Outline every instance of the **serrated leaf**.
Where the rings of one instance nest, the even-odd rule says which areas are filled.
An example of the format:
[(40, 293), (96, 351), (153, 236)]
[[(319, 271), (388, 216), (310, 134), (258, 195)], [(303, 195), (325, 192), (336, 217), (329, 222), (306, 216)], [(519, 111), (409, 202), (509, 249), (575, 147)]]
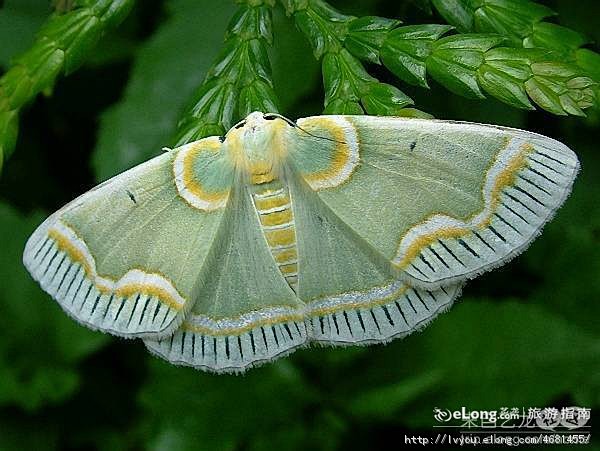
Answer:
[(89, 3), (87, 6), (91, 7), (95, 15), (98, 16), (104, 27), (113, 27), (122, 22), (131, 10), (134, 4), (133, 0), (97, 0)]
[(427, 69), (432, 78), (445, 87), (456, 94), (469, 98), (477, 99), (481, 99), (485, 98), (478, 85), (475, 70), (469, 70), (458, 64), (449, 62), (448, 58), (444, 58), (444, 54), (430, 56), (427, 61)]
[(268, 84), (261, 80), (256, 80), (255, 82), (241, 89), (238, 101), (238, 112), (241, 117), (244, 117), (254, 111), (271, 112), (278, 112), (279, 108), (277, 104), (277, 99), (273, 88)]
[(264, 6), (249, 8), (239, 8), (229, 22), (228, 29), (227, 39), (232, 35), (236, 35), (241, 37), (245, 40), (252, 39), (264, 39), (270, 46), (273, 43), (272, 18), (270, 7)]
[(471, 34), (469, 35), (455, 35), (440, 39), (434, 44), (432, 54), (426, 59), (426, 66), (431, 76), (437, 81), (451, 91), (460, 95), (471, 98), (485, 98), (479, 86), (477, 78), (477, 70), (483, 65), (485, 52), (503, 42), (505, 38), (495, 35)]
[(566, 115), (555, 89), (553, 89), (550, 83), (546, 80), (537, 77), (533, 77), (525, 83), (525, 88), (529, 96), (539, 105), (546, 110), (557, 115)]
[(377, 115), (396, 115), (405, 107), (414, 103), (411, 98), (395, 87), (388, 84), (376, 82), (371, 82), (368, 86), (366, 93), (361, 98), (361, 102), (368, 114)]
[(335, 39), (332, 39), (321, 18), (313, 12), (309, 10), (303, 10), (294, 14), (294, 19), (297, 26), (309, 40), (313, 49), (313, 52), (316, 59), (321, 59), (325, 52), (338, 51), (340, 47), (339, 41)]
[(526, 50), (506, 47), (492, 48), (484, 54), (485, 64), (494, 68), (510, 77), (524, 82), (532, 76), (531, 64), (533, 59), (534, 61), (544, 54), (534, 50)]
[(18, 132), (18, 112), (13, 110), (14, 111), (0, 111), (0, 172), (2, 168), (3, 161), (9, 158), (16, 144)]
[(381, 57), (384, 64), (387, 68), (400, 78), (408, 83), (424, 87), (427, 87), (425, 60), (430, 55), (433, 42), (441, 36), (449, 31), (452, 27), (444, 25), (438, 25), (432, 24), (428, 25), (406, 26), (397, 28), (390, 33), (385, 41), (381, 50)]
[(478, 71), (478, 81), (480, 86), (489, 94), (505, 103), (515, 107), (532, 110), (535, 109), (529, 100), (522, 81), (507, 74), (507, 72), (500, 70), (496, 67), (487, 64), (483, 64)]
[(552, 10), (542, 5), (526, 0), (488, 0), (484, 4), (474, 12), (474, 25), (476, 31), (491, 33), (496, 32), (514, 39), (515, 40), (522, 39), (531, 34), (533, 30), (533, 25), (544, 18), (555, 14)]
[(461, 33), (472, 31), (474, 26), (473, 17), (473, 9), (469, 7), (465, 1), (459, 0), (432, 0), (432, 3), (441, 16), (449, 23), (457, 28)]
[(341, 99), (337, 98), (332, 100), (326, 104), (322, 114), (330, 114), (353, 115), (360, 115), (365, 114), (365, 111), (361, 105), (357, 100), (349, 99)]
[(487, 34), (459, 34), (439, 39), (435, 44), (435, 50), (473, 50), (481, 52), (485, 52), (494, 47), (499, 45), (505, 41), (505, 38), (499, 35)]
[(576, 50), (587, 42), (583, 35), (570, 29), (552, 23), (544, 22), (534, 24), (532, 34), (523, 40), (523, 46), (533, 48), (537, 47), (550, 49), (563, 54), (571, 59)]
[(380, 63), (379, 56), (379, 52), (390, 31), (400, 23), (399, 21), (375, 16), (365, 16), (351, 21), (348, 26), (348, 32), (344, 40), (344, 46), (353, 54), (359, 58), (376, 64)]
[[(56, 44), (47, 38), (43, 37), (24, 55), (16, 60), (16, 63), (29, 68), (29, 75), (26, 80), (31, 83), (31, 93), (40, 92), (52, 86), (64, 66), (65, 60), (65, 53), (56, 47)], [(21, 105), (23, 101), (17, 104)]]
[(600, 83), (600, 54), (588, 49), (579, 49), (576, 53), (577, 64), (586, 72), (593, 78)]
[(360, 62), (346, 50), (343, 50), (339, 53), (329, 53), (324, 56), (322, 65), (325, 93), (325, 107), (327, 108), (331, 101), (337, 99), (342, 99), (344, 104), (348, 100), (352, 103), (357, 103), (360, 97), (365, 94), (368, 89), (368, 84), (377, 81), (367, 73)]
[(569, 64), (552, 61), (543, 61), (541, 62), (533, 62), (531, 65), (532, 72), (534, 75), (557, 79), (565, 78), (568, 79), (578, 76), (578, 70), (573, 66)]
[[(194, 90), (201, 82), (222, 41), (224, 28), (235, 7), (227, 2), (216, 4), (194, 0), (178, 0), (170, 3), (171, 16), (142, 47), (137, 55), (123, 99), (102, 115), (97, 143), (93, 156), (92, 163), (97, 180), (102, 180), (158, 154), (163, 146), (169, 143), (175, 131), (178, 116)], [(211, 12), (210, 16), (205, 13), (208, 7)]]

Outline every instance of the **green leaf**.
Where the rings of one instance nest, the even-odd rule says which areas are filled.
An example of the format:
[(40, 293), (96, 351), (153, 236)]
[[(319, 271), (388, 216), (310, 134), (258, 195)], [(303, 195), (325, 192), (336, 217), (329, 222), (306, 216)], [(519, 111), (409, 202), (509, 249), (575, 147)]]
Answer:
[[(356, 109), (352, 104), (357, 104), (361, 96), (365, 94), (369, 88), (368, 84), (377, 81), (367, 73), (359, 61), (346, 50), (343, 50), (339, 53), (327, 53), (323, 59), (322, 67), (323, 73), (325, 92), (325, 103), (326, 111), (332, 111), (326, 109), (332, 101), (336, 101), (336, 105), (345, 105), (344, 108)], [(342, 104), (338, 100), (343, 100)]]
[(80, 361), (96, 351), (109, 341), (108, 336), (93, 332), (77, 324), (63, 312), (55, 302), (47, 296), (31, 278), (20, 262), (25, 241), (41, 219), (40, 213), (25, 218), (6, 205), (0, 203), (0, 233), (5, 239), (0, 257), (0, 279), (2, 283), (0, 294), (0, 371), (0, 405), (17, 405), (28, 410), (36, 410), (45, 405), (63, 402), (75, 392), (80, 383), (77, 367)]
[(600, 80), (600, 54), (588, 49), (579, 49), (576, 53), (577, 63), (581, 68), (589, 74), (595, 80)]
[(433, 51), (427, 59), (426, 64), (428, 71), (433, 78), (452, 92), (471, 98), (485, 98), (480, 89), (477, 79), (477, 71), (484, 61), (484, 53), (491, 48), (496, 46), (503, 42), (503, 38), (496, 35), (472, 34), (468, 35), (458, 35), (446, 37), (435, 42)]
[(244, 117), (254, 111), (271, 112), (275, 112), (279, 111), (277, 104), (277, 99), (273, 88), (268, 84), (261, 80), (256, 80), (255, 82), (241, 89), (238, 101), (238, 111), (240, 117)]
[(247, 8), (239, 8), (230, 21), (228, 27), (228, 32), (225, 39), (229, 39), (232, 35), (240, 37), (242, 40), (259, 39), (264, 39), (269, 45), (273, 45), (272, 17), (270, 7), (264, 6)]
[(481, 87), (488, 93), (502, 101), (514, 107), (526, 109), (534, 109), (528, 97), (524, 84), (532, 75), (530, 67), (530, 59), (527, 52), (521, 49), (507, 48), (494, 48), (484, 54), (485, 62), (478, 70), (478, 81)]
[(461, 0), (432, 0), (432, 3), (436, 9), (446, 21), (457, 28), (459, 32), (464, 33), (472, 31), (474, 26), (473, 17), (473, 11), (465, 1)]
[(323, 114), (329, 114), (352, 115), (360, 115), (365, 114), (365, 111), (361, 105), (357, 100), (336, 98), (327, 103), (323, 111)]
[(2, 170), (3, 160), (8, 159), (10, 156), (16, 144), (18, 132), (18, 112), (14, 111), (0, 111), (0, 171)]
[(390, 31), (398, 25), (401, 21), (373, 16), (366, 16), (350, 21), (348, 27), (348, 33), (345, 38), (344, 45), (352, 54), (359, 58), (376, 64), (380, 63), (379, 56), (379, 52)]
[(533, 25), (544, 18), (555, 14), (552, 10), (542, 5), (526, 0), (486, 0), (474, 13), (474, 29), (479, 32), (490, 33), (498, 33), (511, 38), (516, 42), (518, 42), (528, 36), (533, 32)]
[(351, 19), (350, 17), (341, 15), (329, 7), (323, 7), (322, 2), (316, 1), (312, 1), (309, 8), (300, 10), (294, 13), (294, 18), (296, 25), (310, 41), (316, 59), (320, 59), (327, 52), (339, 52), (342, 45), (340, 40), (344, 37), (346, 33), (345, 29), (347, 21)]
[(587, 41), (582, 34), (564, 27), (555, 24), (544, 22), (539, 22), (534, 25), (532, 34), (523, 40), (523, 46), (527, 48), (533, 48), (537, 47), (550, 49), (563, 55), (569, 59), (572, 59), (574, 53), (578, 48), (587, 43)]
[(551, 61), (536, 62), (531, 65), (533, 76), (525, 85), (529, 96), (541, 106), (551, 112), (561, 115), (568, 114), (585, 116), (583, 109), (587, 108), (593, 104), (593, 93), (592, 88), (593, 80), (580, 76), (580, 71), (573, 65)]
[(434, 119), (434, 116), (426, 112), (413, 108), (404, 108), (399, 111), (398, 111), (397, 115), (400, 117), (416, 118), (423, 119)]
[(594, 94), (593, 102), (597, 109), (600, 105), (600, 55), (592, 50), (586, 49), (579, 49), (576, 53), (576, 61), (579, 67), (593, 79), (597, 83), (591, 87)]
[(411, 98), (395, 87), (388, 84), (376, 82), (368, 83), (367, 92), (361, 97), (361, 101), (367, 113), (374, 115), (398, 115), (403, 108), (414, 103)]
[[(40, 92), (47, 91), (52, 87), (59, 72), (63, 71), (68, 74), (81, 64), (93, 45), (100, 37), (108, 25), (114, 25), (117, 18), (121, 19), (131, 8), (134, 0), (102, 0), (91, 5), (86, 4), (65, 14), (52, 14), (39, 32), (37, 39), (29, 49), (16, 59), (12, 67), (0, 79), (0, 107), (3, 111), (20, 109)], [(9, 154), (13, 149), (7, 145), (14, 141), (0, 141), (0, 158)], [(0, 123), (0, 130), (17, 129), (13, 125)]]
[[(178, 0), (170, 3), (170, 16), (150, 39), (140, 48), (133, 66), (127, 88), (121, 101), (104, 113), (101, 118), (97, 144), (93, 156), (92, 163), (97, 180), (102, 180), (158, 154), (161, 148), (169, 143), (175, 131), (178, 117), (195, 88), (201, 83), (222, 40), (223, 28), (236, 7), (225, 1), (216, 5), (206, 0)], [(208, 7), (211, 12), (210, 16), (205, 13)]]
[(428, 87), (426, 77), (426, 67), (425, 62), (432, 50), (433, 42), (452, 29), (452, 26), (431, 24), (425, 25), (406, 26), (400, 27), (390, 32), (381, 49), (381, 58), (385, 66), (397, 76), (403, 80), (411, 84), (424, 87)]

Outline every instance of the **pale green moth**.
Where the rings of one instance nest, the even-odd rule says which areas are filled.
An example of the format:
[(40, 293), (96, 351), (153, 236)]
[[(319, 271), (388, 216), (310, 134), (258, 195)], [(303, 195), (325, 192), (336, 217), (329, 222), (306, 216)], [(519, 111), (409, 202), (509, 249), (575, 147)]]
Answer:
[(120, 336), (142, 338), (150, 351), (171, 362), (218, 372), (236, 372), (276, 358), (312, 342), (337, 345), (382, 343), (420, 329), (453, 304), (465, 280), (504, 263), (526, 248), (568, 195), (579, 167), (575, 154), (560, 142), (529, 132), (497, 126), (445, 121), (363, 116), (315, 116), (292, 122), (278, 115), (254, 112), (230, 130), (224, 138), (209, 137), (169, 151), (94, 188), (49, 217), (31, 236), (24, 251), (24, 264), (46, 292), (50, 293), (68, 314), (89, 327)]

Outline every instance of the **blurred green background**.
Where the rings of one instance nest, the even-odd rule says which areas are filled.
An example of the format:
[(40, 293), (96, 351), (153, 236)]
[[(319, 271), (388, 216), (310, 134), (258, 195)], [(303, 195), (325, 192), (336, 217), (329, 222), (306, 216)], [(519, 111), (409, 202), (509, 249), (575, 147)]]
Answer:
[[(82, 69), (58, 82), (51, 97), (38, 97), (22, 115), (18, 147), (0, 175), (0, 449), (165, 449), (238, 450), (305, 449), (343, 450), (376, 448), (390, 441), (404, 444), (404, 434), (428, 433), (434, 424), (432, 408), (559, 407), (573, 405), (600, 408), (600, 134), (600, 112), (590, 110), (587, 119), (556, 117), (544, 112), (523, 112), (492, 100), (474, 101), (454, 96), (434, 83), (430, 91), (398, 84), (421, 109), (441, 118), (502, 124), (535, 131), (562, 141), (577, 152), (583, 166), (572, 195), (530, 250), (504, 267), (468, 283), (458, 304), (424, 331), (385, 346), (340, 349), (312, 348), (239, 376), (214, 375), (170, 365), (149, 355), (141, 342), (111, 338), (76, 325), (31, 279), (20, 262), (25, 240), (45, 216), (105, 178), (154, 155), (172, 138), (178, 119), (220, 47), (226, 25), (235, 8), (234, 2), (218, 0), (143, 0), (118, 29), (105, 37)], [(279, 9), (274, 18), (275, 42), (272, 53), (274, 83), (285, 115), (293, 118), (320, 113), (323, 99), (320, 69), (306, 41)], [(0, 73), (11, 58), (28, 48), (51, 8), (46, 0), (6, 0), (0, 15)], [(390, 0), (340, 0), (330, 2), (347, 14), (397, 17), (408, 23), (443, 22), (441, 18), (428, 16), (411, 1)], [(600, 41), (600, 4), (595, 0), (550, 0), (543, 3), (558, 11), (560, 23)], [(397, 83), (388, 72), (375, 72), (382, 81)]]

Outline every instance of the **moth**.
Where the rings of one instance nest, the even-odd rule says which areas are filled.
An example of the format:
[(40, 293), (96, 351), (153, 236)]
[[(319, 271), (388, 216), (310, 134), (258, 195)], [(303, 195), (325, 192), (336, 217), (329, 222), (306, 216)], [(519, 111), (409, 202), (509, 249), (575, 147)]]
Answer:
[(26, 244), (23, 261), (30, 273), (70, 316), (88, 327), (126, 338), (141, 338), (151, 352), (171, 362), (217, 372), (238, 372), (287, 354), (310, 343), (342, 345), (388, 342), (422, 328), (454, 303), (465, 281), (504, 263), (525, 249), (568, 196), (579, 166), (575, 153), (560, 142), (534, 133), (497, 126), (447, 121), (365, 116), (314, 116), (293, 122), (277, 114), (254, 112), (221, 137), (210, 137), (170, 150), (97, 186), (53, 214), (38, 227)]

